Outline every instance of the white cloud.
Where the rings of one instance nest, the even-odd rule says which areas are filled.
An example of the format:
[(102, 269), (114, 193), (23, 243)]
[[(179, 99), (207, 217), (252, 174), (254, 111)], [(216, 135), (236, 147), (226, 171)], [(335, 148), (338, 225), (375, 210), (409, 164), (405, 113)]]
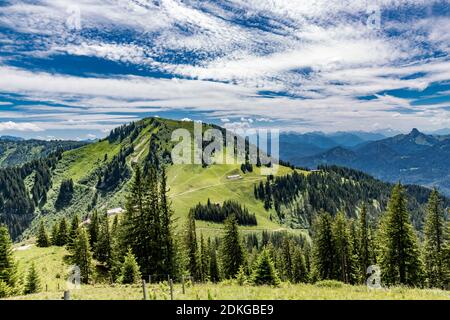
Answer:
[(8, 122), (0, 122), (0, 131), (33, 131), (31, 132), (45, 131), (34, 123), (25, 123), (27, 122), (19, 123), (11, 121), (6, 121)]

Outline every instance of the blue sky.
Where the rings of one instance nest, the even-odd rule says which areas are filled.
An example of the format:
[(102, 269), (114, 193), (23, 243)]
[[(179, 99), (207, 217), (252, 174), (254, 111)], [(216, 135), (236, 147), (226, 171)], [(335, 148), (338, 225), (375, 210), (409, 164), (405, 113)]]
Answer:
[(147, 116), (156, 116), (212, 122), (231, 128), (261, 127), (292, 131), (379, 131), (393, 129), (405, 132), (414, 127), (430, 132), (450, 127), (450, 2), (426, 0), (373, 0), (361, 1), (339, 0), (220, 0), (88, 0), (0, 1), (0, 135), (7, 134), (45, 139), (61, 138), (82, 139), (104, 136), (112, 127)]

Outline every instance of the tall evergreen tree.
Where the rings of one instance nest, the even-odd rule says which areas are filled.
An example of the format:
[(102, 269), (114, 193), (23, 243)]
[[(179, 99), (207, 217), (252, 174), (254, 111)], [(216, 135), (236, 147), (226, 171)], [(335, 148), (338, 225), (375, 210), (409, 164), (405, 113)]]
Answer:
[(187, 258), (188, 268), (190, 275), (196, 279), (199, 279), (201, 276), (200, 271), (198, 246), (197, 241), (195, 221), (193, 212), (188, 213), (188, 219), (186, 224), (185, 235), (185, 243), (187, 254)]
[(50, 241), (49, 237), (45, 228), (44, 222), (41, 220), (39, 228), (38, 235), (36, 242), (36, 245), (39, 247), (49, 247), (50, 245)]
[(90, 218), (90, 222), (88, 226), (89, 239), (91, 248), (94, 248), (98, 240), (100, 224), (99, 217), (97, 210), (94, 210)]
[(172, 275), (176, 275), (176, 258), (175, 256), (176, 252), (175, 245), (173, 237), (174, 230), (173, 221), (173, 212), (170, 206), (168, 197), (167, 178), (166, 173), (164, 165), (161, 170), (160, 187), (159, 191), (160, 193), (160, 202), (161, 224), (161, 242), (163, 254), (163, 268), (165, 272)]
[(330, 214), (322, 211), (316, 218), (313, 225), (313, 254), (312, 260), (314, 277), (319, 280), (334, 279), (335, 275), (335, 255), (336, 257), (335, 243), (333, 239), (332, 226), (332, 218)]
[(359, 249), (358, 251), (359, 263), (360, 278), (363, 279), (366, 277), (367, 268), (371, 265), (370, 244), (371, 239), (370, 238), (370, 234), (368, 229), (367, 212), (367, 207), (365, 203), (362, 206), (358, 222), (358, 234), (356, 246), (357, 245)]
[(201, 234), (200, 245), (200, 259), (201, 279), (203, 281), (207, 281), (209, 278), (209, 252), (203, 237), (203, 234)]
[(209, 237), (208, 239), (209, 259), (209, 272), (210, 281), (214, 282), (218, 282), (220, 279), (218, 263), (217, 258), (217, 251), (215, 245), (211, 241)]
[(56, 243), (59, 246), (63, 246), (67, 244), (68, 240), (68, 232), (67, 223), (65, 217), (63, 217), (60, 221), (58, 229), (58, 231)]
[(108, 218), (106, 213), (99, 215), (99, 229), (98, 238), (94, 250), (94, 258), (100, 262), (105, 264), (108, 268), (112, 268), (112, 240), (110, 231)]
[(382, 218), (378, 232), (379, 249), (378, 260), (381, 270), (382, 281), (387, 285), (395, 285), (399, 284), (408, 285), (420, 285), (422, 280), (423, 272), (418, 245), (417, 244), (417, 237), (411, 223), (407, 206), (407, 200), (404, 188), (399, 182), (393, 188), (387, 211)]
[(86, 231), (84, 227), (80, 227), (78, 234), (73, 246), (71, 259), (73, 264), (79, 267), (80, 269), (81, 282), (87, 284), (92, 279), (93, 273), (93, 266), (92, 255), (90, 246), (88, 233)]
[(24, 291), (25, 294), (31, 294), (40, 292), (41, 288), (41, 281), (38, 273), (35, 266), (34, 262), (33, 262), (30, 267), (27, 276)]
[(77, 214), (75, 214), (72, 219), (69, 231), (68, 239), (68, 243), (67, 244), (69, 249), (73, 247), (73, 244), (78, 235), (79, 225), (80, 227), (80, 222), (79, 218)]
[(225, 221), (225, 234), (222, 240), (221, 249), (221, 257), (223, 273), (225, 278), (229, 279), (235, 277), (239, 270), (240, 266), (245, 264), (245, 252), (242, 243), (241, 237), (238, 229), (238, 225), (237, 220), (234, 215), (230, 215)]
[(59, 224), (56, 222), (55, 222), (52, 227), (51, 236), (51, 244), (55, 246), (58, 246), (59, 227)]
[(13, 254), (12, 243), (8, 230), (6, 226), (0, 225), (0, 286), (3, 286), (4, 295), (11, 294), (16, 290), (17, 281), (18, 279), (17, 266), (14, 260)]
[(446, 242), (448, 243), (448, 236), (446, 231), (444, 211), (441, 204), (441, 200), (438, 192), (435, 188), (431, 194), (429, 199), (427, 211), (424, 228), (424, 246), (423, 250), (425, 267), (425, 272), (427, 284), (430, 287), (443, 288), (448, 288), (450, 284), (450, 271), (449, 266), (446, 262), (446, 254), (445, 250)]
[(335, 269), (336, 275), (339, 280), (346, 283), (354, 283), (356, 275), (355, 274), (355, 262), (354, 260), (352, 242), (346, 218), (344, 212), (338, 212), (333, 222), (332, 229), (333, 239), (334, 243)]
[(308, 272), (307, 270), (304, 256), (301, 250), (297, 247), (296, 246), (293, 250), (292, 255), (292, 281), (295, 283), (306, 283), (308, 280)]

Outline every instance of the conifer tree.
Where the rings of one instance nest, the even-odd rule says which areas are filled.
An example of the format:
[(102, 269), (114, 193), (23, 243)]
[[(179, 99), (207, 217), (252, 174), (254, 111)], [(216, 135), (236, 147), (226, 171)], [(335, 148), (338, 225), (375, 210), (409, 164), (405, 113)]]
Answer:
[(92, 279), (93, 273), (93, 266), (92, 255), (90, 246), (88, 233), (86, 232), (85, 228), (81, 227), (80, 226), (77, 237), (73, 245), (72, 254), (71, 259), (73, 264), (79, 267), (80, 269), (81, 282), (87, 284)]
[(58, 241), (59, 229), (59, 225), (56, 221), (53, 225), (51, 233), (51, 244), (55, 246), (58, 246)]
[(393, 188), (387, 211), (382, 218), (378, 232), (379, 249), (378, 260), (381, 270), (382, 281), (387, 285), (409, 285), (416, 286), (421, 285), (423, 273), (422, 264), (420, 258), (419, 249), (417, 243), (417, 237), (411, 223), (407, 206), (407, 200), (404, 188), (399, 182)]
[(164, 165), (161, 171), (160, 186), (159, 190), (160, 194), (161, 227), (161, 242), (163, 254), (163, 268), (166, 273), (170, 274), (175, 275), (177, 267), (175, 262), (176, 260), (175, 256), (176, 252), (175, 245), (173, 237), (174, 230), (173, 221), (173, 212), (170, 206), (168, 198), (167, 178), (166, 173)]
[(281, 269), (285, 280), (289, 280), (292, 281), (293, 279), (293, 258), (291, 252), (291, 245), (290, 241), (286, 238), (285, 238), (282, 245), (281, 252), (281, 257), (280, 261), (281, 263)]
[(89, 239), (91, 248), (94, 248), (98, 240), (99, 230), (100, 226), (99, 215), (97, 211), (98, 210), (94, 210), (90, 218), (90, 222), (88, 226)]
[(75, 214), (72, 219), (69, 231), (68, 240), (67, 247), (68, 245), (69, 251), (73, 246), (73, 244), (75, 240), (77, 237), (80, 224), (80, 222), (79, 218), (77, 214)]
[(338, 212), (333, 222), (332, 229), (333, 239), (334, 243), (335, 269), (336, 275), (339, 280), (345, 283), (354, 283), (355, 279), (355, 263), (354, 259), (353, 252), (352, 242), (348, 226), (344, 212)]
[(370, 247), (371, 247), (370, 243), (371, 241), (370, 237), (370, 233), (368, 229), (367, 212), (367, 207), (365, 203), (364, 203), (361, 209), (358, 224), (358, 240), (356, 244), (358, 246), (359, 268), (360, 274), (360, 278), (363, 279), (366, 277), (367, 268), (372, 264), (370, 252)]
[(24, 291), (25, 294), (31, 294), (40, 292), (41, 288), (41, 283), (40, 278), (35, 266), (34, 262), (33, 262), (30, 267), (27, 276)]
[(257, 262), (254, 268), (252, 276), (252, 282), (257, 285), (278, 285), (280, 282), (276, 269), (267, 249), (263, 249), (263, 250), (258, 258)]
[(245, 253), (243, 247), (242, 242), (238, 228), (238, 224), (236, 219), (234, 215), (230, 215), (225, 221), (224, 230), (225, 228), (225, 234), (222, 240), (221, 249), (221, 257), (223, 273), (226, 279), (234, 278), (239, 270), (240, 266), (245, 264)]
[(0, 292), (0, 295), (6, 296), (15, 293), (18, 277), (17, 270), (17, 266), (14, 260), (12, 246), (12, 242), (10, 237), (9, 232), (6, 226), (0, 225), (0, 286), (4, 289), (0, 289), (3, 293)]
[(320, 280), (334, 279), (335, 275), (335, 258), (336, 256), (335, 243), (333, 239), (332, 226), (332, 219), (330, 214), (322, 211), (316, 218), (313, 225), (313, 245), (312, 260), (314, 277)]
[(94, 252), (94, 258), (100, 262), (105, 264), (109, 269), (112, 265), (112, 240), (110, 231), (108, 218), (106, 213), (100, 214), (99, 219), (99, 228), (98, 239), (95, 245)]
[(188, 219), (186, 224), (185, 235), (185, 244), (187, 251), (188, 268), (190, 275), (196, 279), (199, 279), (201, 275), (200, 273), (199, 256), (196, 232), (196, 229), (194, 215), (191, 211), (188, 215)]
[(210, 279), (209, 280), (213, 282), (217, 282), (220, 280), (218, 263), (217, 258), (217, 253), (215, 245), (211, 242), (210, 238), (208, 238), (209, 258), (209, 271), (208, 271)]
[(201, 280), (206, 282), (209, 278), (209, 256), (208, 249), (206, 246), (203, 236), (203, 234), (201, 234), (200, 245), (200, 260), (201, 276)]
[(132, 252), (129, 248), (128, 251), (121, 268), (121, 276), (120, 278), (122, 283), (126, 284), (130, 284), (137, 283), (141, 280), (141, 275), (138, 264), (135, 257)]
[(41, 220), (39, 228), (38, 235), (36, 242), (36, 245), (39, 247), (49, 247), (50, 245), (50, 241), (49, 237), (45, 228), (44, 222)]
[(57, 237), (56, 244), (59, 246), (63, 246), (67, 244), (68, 240), (68, 236), (67, 223), (65, 217), (63, 217), (60, 222), (59, 224)]
[(292, 281), (295, 283), (306, 283), (308, 280), (308, 274), (305, 261), (304, 256), (301, 250), (297, 247), (296, 246), (293, 250), (292, 257)]
[(445, 222), (445, 217), (438, 191), (434, 189), (431, 194), (429, 199), (427, 211), (424, 228), (424, 246), (423, 254), (425, 266), (425, 272), (427, 284), (429, 287), (440, 288), (448, 288), (450, 284), (450, 272), (448, 264), (446, 262), (446, 253), (445, 251), (446, 241), (448, 245), (448, 237)]

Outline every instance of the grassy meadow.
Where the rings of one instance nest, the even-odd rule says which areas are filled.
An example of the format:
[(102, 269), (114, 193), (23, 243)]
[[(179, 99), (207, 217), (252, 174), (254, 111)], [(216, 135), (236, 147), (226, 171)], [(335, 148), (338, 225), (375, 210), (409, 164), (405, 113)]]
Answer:
[[(333, 281), (314, 284), (296, 284), (282, 283), (279, 287), (263, 286), (255, 286), (248, 284), (242, 285), (229, 281), (216, 284), (211, 283), (197, 284), (186, 282), (184, 295), (181, 283), (175, 283), (173, 289), (174, 300), (303, 300), (371, 300), (375, 299), (386, 300), (450, 300), (450, 291), (427, 289), (416, 289), (401, 287), (397, 287), (386, 289), (370, 289), (365, 286), (352, 286)], [(9, 299), (26, 300), (61, 300), (66, 289), (66, 275), (68, 271), (68, 265), (64, 263), (64, 257), (67, 253), (66, 249), (60, 247), (38, 248), (29, 244), (15, 251), (15, 257), (18, 262), (20, 271), (26, 271), (33, 261), (41, 277), (42, 292), (35, 294), (12, 297)], [(92, 285), (83, 285), (78, 289), (71, 291), (71, 298), (75, 300), (143, 300), (143, 291), (141, 285), (113, 285), (102, 283)], [(167, 281), (157, 284), (147, 284), (149, 299), (156, 300), (167, 300), (171, 299), (170, 290)]]

